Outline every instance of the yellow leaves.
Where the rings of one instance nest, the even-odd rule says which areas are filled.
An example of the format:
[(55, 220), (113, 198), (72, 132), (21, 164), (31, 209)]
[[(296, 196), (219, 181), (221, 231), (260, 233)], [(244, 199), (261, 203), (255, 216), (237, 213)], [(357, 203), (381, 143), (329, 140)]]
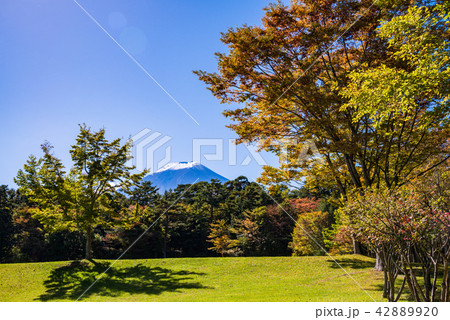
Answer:
[(319, 211), (314, 211), (301, 214), (297, 220), (297, 224), (294, 230), (290, 246), (293, 251), (293, 255), (297, 256), (310, 255), (319, 255), (324, 254), (322, 249), (324, 245), (324, 238), (322, 233), (327, 227), (328, 213)]
[(227, 223), (223, 218), (217, 222), (212, 224), (211, 225), (211, 231), (208, 237), (209, 238), (208, 242), (212, 243), (213, 247), (208, 249), (215, 251), (223, 256), (228, 253), (232, 249), (238, 246), (239, 242), (238, 240), (230, 238), (230, 229), (227, 224)]

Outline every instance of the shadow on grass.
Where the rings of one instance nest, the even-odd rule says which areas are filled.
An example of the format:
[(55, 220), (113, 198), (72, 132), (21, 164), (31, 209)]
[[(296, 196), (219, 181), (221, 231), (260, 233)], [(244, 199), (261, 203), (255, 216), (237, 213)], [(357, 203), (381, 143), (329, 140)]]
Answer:
[[(177, 271), (159, 267), (148, 267), (140, 264), (134, 266), (121, 268), (113, 266), (86, 292), (80, 300), (84, 300), (92, 295), (97, 295), (109, 297), (118, 297), (124, 293), (137, 294), (158, 295), (164, 292), (175, 292), (184, 289), (211, 289), (211, 287), (206, 287), (198, 282), (191, 281), (193, 276), (200, 276), (206, 274), (182, 270)], [(48, 279), (43, 282), (47, 291), (35, 300), (41, 301), (62, 300), (64, 299), (75, 300), (110, 266), (110, 262), (97, 262), (75, 261), (70, 264), (56, 269), (52, 271)]]
[[(357, 257), (347, 258), (336, 258), (334, 262), (332, 259), (327, 260), (332, 268), (337, 269), (341, 269), (335, 262), (335, 261), (339, 263), (345, 270), (347, 268), (352, 269), (361, 270), (361, 272), (365, 272), (360, 269), (373, 270), (375, 266), (375, 263), (371, 261), (367, 261)], [(379, 272), (380, 282), (372, 284), (369, 288), (366, 288), (367, 291), (380, 293), (383, 292), (383, 279), (382, 272)], [(415, 301), (407, 286), (405, 286), (400, 301)], [(399, 276), (396, 281), (396, 287), (397, 291), (400, 288), (403, 277)], [(416, 270), (416, 274), (420, 275), (422, 273), (421, 270)], [(348, 270), (350, 274), (358, 273), (360, 272), (352, 272)], [(383, 298), (383, 302), (388, 300)], [(348, 274), (342, 274), (345, 276)]]
[[(375, 267), (375, 263), (371, 261), (367, 261), (356, 257), (352, 258), (336, 258), (335, 261), (331, 259), (327, 260), (332, 268), (338, 269), (342, 268), (339, 266), (342, 266), (345, 270), (345, 268), (358, 269), (366, 269), (373, 268)], [(336, 263), (336, 262), (340, 264), (336, 264)]]

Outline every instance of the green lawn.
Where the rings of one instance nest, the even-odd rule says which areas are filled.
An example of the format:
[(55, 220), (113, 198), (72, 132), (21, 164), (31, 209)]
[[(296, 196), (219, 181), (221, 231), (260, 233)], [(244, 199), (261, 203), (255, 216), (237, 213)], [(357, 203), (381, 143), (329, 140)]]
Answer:
[[(372, 301), (368, 295), (328, 257), (241, 257), (237, 258), (188, 258), (170, 259), (124, 260), (118, 262), (83, 296), (82, 301)], [(74, 301), (109, 265), (112, 261), (96, 260), (95, 264), (88, 262), (59, 262), (8, 264), (0, 264), (0, 301)], [(382, 273), (373, 271), (374, 259), (353, 255), (336, 257), (349, 274), (376, 300), (382, 301), (381, 295)]]

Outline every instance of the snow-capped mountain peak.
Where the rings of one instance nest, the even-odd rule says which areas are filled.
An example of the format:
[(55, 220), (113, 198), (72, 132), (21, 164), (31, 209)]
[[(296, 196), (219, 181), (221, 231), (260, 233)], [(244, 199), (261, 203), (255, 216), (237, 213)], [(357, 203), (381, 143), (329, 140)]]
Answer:
[(168, 170), (178, 170), (182, 169), (191, 168), (195, 166), (199, 166), (202, 164), (192, 161), (190, 162), (173, 162), (169, 163), (158, 170), (155, 172), (160, 172)]
[(175, 189), (179, 184), (190, 184), (202, 181), (208, 182), (214, 179), (224, 182), (228, 181), (228, 179), (216, 173), (200, 163), (194, 162), (173, 162), (166, 165), (152, 174), (145, 176), (144, 180), (152, 182), (155, 186), (159, 188), (159, 192), (163, 192), (171, 189)]

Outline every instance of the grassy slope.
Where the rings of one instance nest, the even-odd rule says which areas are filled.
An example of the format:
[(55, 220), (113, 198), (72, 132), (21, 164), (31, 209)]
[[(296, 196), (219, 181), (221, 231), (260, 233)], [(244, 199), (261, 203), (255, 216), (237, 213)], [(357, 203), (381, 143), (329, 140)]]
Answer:
[[(341, 269), (334, 264), (329, 257), (249, 257), (245, 258), (192, 258), (140, 260), (125, 260), (117, 262), (83, 297), (82, 301), (371, 301), (370, 297)], [(85, 262), (81, 263), (59, 262), (15, 264), (0, 264), (0, 301), (73, 301), (107, 268), (110, 262), (99, 260), (94, 264)], [(375, 299), (381, 301), (382, 274), (372, 270), (374, 263), (373, 259), (361, 256), (340, 256), (336, 258), (358, 283)]]

